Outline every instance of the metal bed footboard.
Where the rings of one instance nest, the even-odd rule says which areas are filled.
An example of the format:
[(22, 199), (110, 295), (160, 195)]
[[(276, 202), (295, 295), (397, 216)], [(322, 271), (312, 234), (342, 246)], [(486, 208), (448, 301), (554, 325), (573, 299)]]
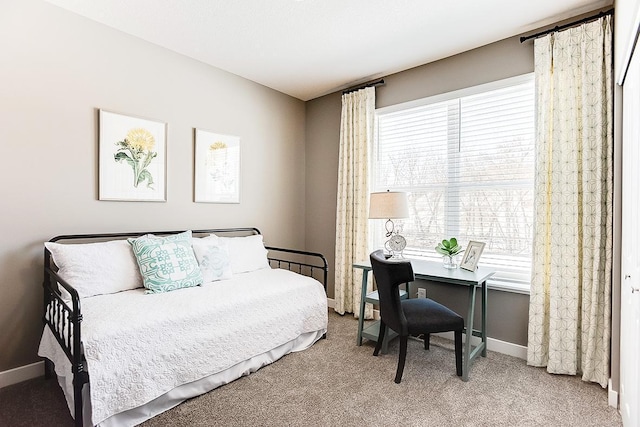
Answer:
[[(57, 269), (53, 264), (50, 251), (44, 248), (44, 306), (43, 323), (47, 325), (72, 365), (74, 396), (74, 418), (76, 427), (83, 427), (83, 406), (82, 389), (89, 379), (81, 336), (81, 324), (82, 320), (81, 303), (77, 290), (58, 275)], [(270, 266), (274, 268), (284, 268), (319, 280), (327, 291), (328, 264), (326, 258), (319, 253), (266, 246)], [(50, 242), (65, 241), (75, 243), (106, 241), (141, 236), (146, 234), (167, 235), (180, 233), (185, 230), (180, 231), (140, 232), (65, 235), (53, 237)], [(229, 228), (223, 229), (191, 230), (195, 237), (213, 233), (232, 236), (245, 235), (261, 235), (260, 229), (255, 228)], [(45, 374), (47, 378), (55, 375), (53, 362), (45, 359)], [(70, 299), (63, 297), (62, 288), (69, 294)]]
[[(307, 276), (317, 279), (322, 283), (326, 293), (327, 287), (328, 267), (328, 263), (325, 257), (320, 253), (289, 249), (266, 246), (265, 248), (269, 251), (268, 259), (271, 267), (285, 269)], [(299, 257), (295, 259), (287, 258), (287, 254)], [(274, 256), (270, 256), (273, 251)]]

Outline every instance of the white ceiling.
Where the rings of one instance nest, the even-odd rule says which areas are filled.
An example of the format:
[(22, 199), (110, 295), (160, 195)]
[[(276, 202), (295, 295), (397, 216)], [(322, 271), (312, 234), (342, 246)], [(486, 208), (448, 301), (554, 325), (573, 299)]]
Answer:
[(509, 37), (531, 31), (570, 17), (612, 4), (612, 0), (315, 0), (46, 0), (49, 2), (114, 28), (303, 100), (308, 100), (359, 83), (440, 59)]

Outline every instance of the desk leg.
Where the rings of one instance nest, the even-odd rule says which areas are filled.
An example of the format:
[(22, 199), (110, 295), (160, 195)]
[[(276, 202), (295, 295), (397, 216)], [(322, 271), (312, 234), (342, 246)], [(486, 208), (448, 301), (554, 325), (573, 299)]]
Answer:
[(486, 327), (487, 319), (487, 285), (486, 281), (482, 283), (482, 316), (481, 333), (481, 337), (483, 345), (481, 356), (486, 358), (487, 350), (487, 331)]
[(363, 269), (362, 284), (361, 295), (359, 316), (358, 321), (357, 346), (362, 346), (362, 333), (364, 320), (365, 306), (365, 298), (367, 289), (368, 275), (368, 271)]
[(473, 329), (475, 305), (476, 286), (469, 286), (469, 305), (468, 309), (465, 342), (464, 346), (463, 363), (463, 375), (462, 377), (463, 381), (468, 381), (470, 365), (470, 360), (472, 347), (471, 343), (473, 335)]

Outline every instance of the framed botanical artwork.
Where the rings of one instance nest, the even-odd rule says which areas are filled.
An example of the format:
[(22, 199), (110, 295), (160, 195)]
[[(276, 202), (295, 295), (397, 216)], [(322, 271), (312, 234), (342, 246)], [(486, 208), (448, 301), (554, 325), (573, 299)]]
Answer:
[(194, 202), (222, 203), (240, 203), (240, 137), (234, 136), (219, 134), (195, 128), (194, 137), (195, 141), (194, 190)]
[(166, 123), (152, 120), (115, 113), (104, 110), (99, 110), (99, 200), (134, 201), (166, 201)]
[(475, 271), (480, 257), (482, 253), (486, 243), (474, 241), (469, 241), (467, 248), (465, 252), (461, 263), (460, 268), (472, 271)]

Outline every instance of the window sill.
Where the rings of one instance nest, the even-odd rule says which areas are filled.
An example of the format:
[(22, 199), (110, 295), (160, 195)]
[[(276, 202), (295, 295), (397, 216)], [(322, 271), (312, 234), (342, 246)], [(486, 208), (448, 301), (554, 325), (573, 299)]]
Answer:
[(493, 280), (489, 279), (487, 282), (487, 289), (520, 294), (530, 295), (530, 288), (529, 284), (522, 284), (500, 281)]

